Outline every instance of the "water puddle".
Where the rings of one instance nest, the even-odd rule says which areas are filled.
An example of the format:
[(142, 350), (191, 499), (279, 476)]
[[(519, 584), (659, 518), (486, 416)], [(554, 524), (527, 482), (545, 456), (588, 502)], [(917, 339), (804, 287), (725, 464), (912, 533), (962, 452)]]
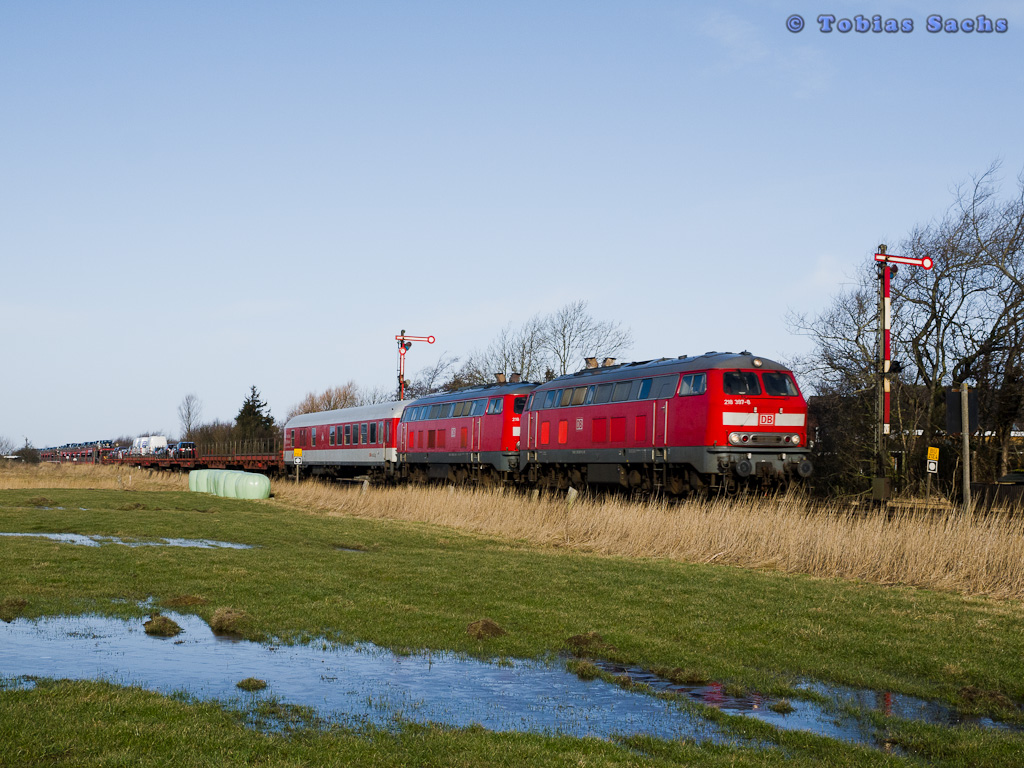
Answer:
[(94, 535), (84, 535), (69, 533), (12, 533), (0, 532), (1, 537), (34, 537), (83, 546), (98, 547), (104, 544), (116, 544), (131, 547), (162, 546), (193, 548), (204, 548), (251, 549), (252, 545), (201, 539), (162, 538), (152, 541), (125, 541), (117, 537)]
[[(598, 668), (613, 676), (627, 676), (634, 684), (647, 684), (653, 691), (673, 693), (733, 715), (753, 717), (783, 730), (802, 730), (844, 741), (894, 750), (880, 740), (874, 728), (849, 712), (850, 708), (865, 712), (879, 712), (885, 715), (943, 726), (970, 726), (1024, 732), (1024, 727), (992, 720), (988, 718), (964, 715), (948, 705), (899, 694), (861, 689), (815, 682), (803, 682), (795, 687), (821, 695), (830, 701), (829, 705), (798, 699), (787, 699), (788, 706), (781, 706), (782, 700), (754, 693), (738, 696), (730, 695), (721, 683), (694, 685), (673, 683), (645, 669), (598, 661), (592, 661)], [(773, 706), (790, 711), (776, 711)]]
[[(324, 720), (352, 725), (370, 723), (386, 728), (398, 718), (419, 723), (435, 722), (463, 728), (477, 723), (490, 730), (565, 734), (576, 737), (648, 734), (659, 738), (736, 743), (718, 727), (673, 702), (628, 691), (601, 680), (584, 682), (561, 668), (530, 661), (488, 663), (447, 654), (399, 656), (371, 645), (333, 647), (323, 643), (299, 646), (276, 646), (219, 638), (196, 616), (166, 613), (185, 630), (174, 639), (147, 636), (141, 623), (93, 616), (46, 618), (35, 621), (20, 619), (0, 626), (0, 677), (17, 679), (32, 676), (75, 679), (103, 679), (126, 685), (136, 685), (166, 694), (182, 690), (200, 699), (228, 701), (247, 706), (271, 697), (284, 703), (310, 707)], [(250, 676), (267, 682), (265, 690), (244, 694), (235, 686)]]

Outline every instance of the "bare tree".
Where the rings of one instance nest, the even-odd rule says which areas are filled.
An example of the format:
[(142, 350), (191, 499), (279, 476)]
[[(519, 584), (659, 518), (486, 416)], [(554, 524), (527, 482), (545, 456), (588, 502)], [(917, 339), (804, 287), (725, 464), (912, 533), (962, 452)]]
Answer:
[(184, 397), (178, 408), (179, 421), (181, 428), (182, 440), (194, 441), (194, 433), (200, 422), (202, 411), (202, 403), (196, 394), (190, 393)]
[(0, 457), (11, 455), (15, 449), (15, 443), (8, 438), (0, 435)]
[(346, 384), (329, 388), (320, 393), (310, 392), (296, 405), (292, 407), (285, 418), (286, 422), (298, 414), (313, 413), (350, 407), (361, 404), (359, 390), (355, 382), (350, 380)]
[(596, 320), (587, 310), (588, 303), (583, 299), (565, 305), (545, 318), (542, 347), (549, 355), (556, 373), (562, 375), (583, 368), (585, 357), (617, 357), (632, 345), (632, 334), (618, 322)]
[[(1024, 176), (1019, 177), (1015, 196), (1007, 201), (998, 199), (997, 163), (985, 172), (957, 190), (955, 203), (941, 220), (914, 229), (898, 248), (899, 255), (931, 258), (935, 268), (928, 271), (906, 266), (892, 282), (893, 358), (906, 363), (901, 379), (893, 376), (894, 405), (892, 441), (898, 445), (911, 473), (923, 466), (923, 448), (943, 433), (943, 387), (970, 379), (980, 393), (982, 432), (977, 439), (982, 475), (1004, 474), (1009, 463), (1012, 430), (1024, 407)], [(837, 296), (825, 311), (813, 317), (789, 316), (791, 329), (812, 336), (815, 351), (796, 365), (819, 394), (848, 398), (877, 386), (877, 311), (878, 279), (873, 265), (868, 265), (859, 275), (856, 287)], [(861, 439), (850, 434), (847, 446)]]

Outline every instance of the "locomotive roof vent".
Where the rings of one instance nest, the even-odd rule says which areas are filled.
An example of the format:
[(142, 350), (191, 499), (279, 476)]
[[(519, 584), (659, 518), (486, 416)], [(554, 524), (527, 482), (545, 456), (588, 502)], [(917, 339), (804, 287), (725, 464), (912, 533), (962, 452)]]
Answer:
[(509, 383), (521, 383), (521, 373), (517, 372), (512, 372), (509, 377)]
[(499, 372), (494, 374), (497, 383), (502, 384), (506, 383), (506, 377), (504, 373)]
[(609, 367), (615, 365), (618, 359), (611, 357), (606, 357), (602, 363), (602, 367)]
[(586, 357), (585, 360), (587, 369), (593, 369), (598, 368), (598, 361), (596, 357)]

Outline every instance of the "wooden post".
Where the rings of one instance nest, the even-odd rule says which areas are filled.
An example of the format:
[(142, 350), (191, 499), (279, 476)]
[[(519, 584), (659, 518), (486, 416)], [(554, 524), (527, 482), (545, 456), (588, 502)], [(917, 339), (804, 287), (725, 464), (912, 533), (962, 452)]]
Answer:
[(969, 435), (970, 431), (969, 420), (969, 387), (965, 380), (960, 386), (961, 404), (963, 465), (962, 481), (963, 485), (963, 503), (965, 512), (969, 512), (971, 508), (971, 491), (970, 487), (971, 477)]

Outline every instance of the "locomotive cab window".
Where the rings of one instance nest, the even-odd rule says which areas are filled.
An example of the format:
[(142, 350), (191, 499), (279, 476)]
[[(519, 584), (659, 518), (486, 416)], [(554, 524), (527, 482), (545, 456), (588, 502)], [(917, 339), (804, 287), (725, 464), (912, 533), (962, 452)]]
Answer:
[(749, 396), (762, 394), (757, 374), (753, 372), (735, 371), (725, 371), (723, 374), (723, 393), (730, 395), (745, 395)]
[(679, 396), (703, 395), (706, 390), (706, 373), (697, 373), (695, 374), (687, 374), (682, 377), (679, 389)]
[(766, 395), (774, 396), (797, 396), (797, 391), (790, 377), (786, 373), (777, 372), (763, 371), (762, 378)]
[(474, 416), (480, 416), (484, 414), (486, 409), (487, 399), (480, 399), (473, 402), (473, 409), (471, 415)]
[(516, 414), (522, 414), (526, 406), (526, 396), (521, 396), (515, 398), (513, 402), (513, 412)]
[(492, 398), (489, 402), (487, 409), (487, 414), (491, 415), (496, 414), (502, 413), (502, 409), (503, 403), (502, 399), (500, 398)]

